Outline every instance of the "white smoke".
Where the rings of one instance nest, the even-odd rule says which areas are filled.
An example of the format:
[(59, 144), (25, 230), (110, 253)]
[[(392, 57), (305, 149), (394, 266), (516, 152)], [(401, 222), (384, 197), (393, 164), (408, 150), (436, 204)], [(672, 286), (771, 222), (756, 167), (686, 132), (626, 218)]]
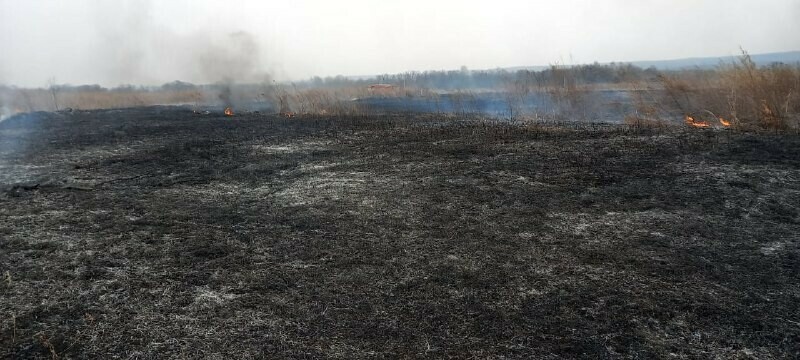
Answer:
[(8, 98), (8, 91), (0, 87), (0, 123), (15, 113), (13, 111), (8, 105), (10, 102)]
[(7, 107), (3, 106), (0, 106), (0, 122), (2, 122), (13, 114), (11, 110)]
[(117, 17), (107, 17), (97, 16), (97, 33), (101, 40), (95, 46), (94, 55), (98, 64), (97, 72), (104, 84), (149, 84), (154, 85), (175, 80), (205, 84), (223, 81), (246, 82), (257, 82), (266, 72), (265, 60), (259, 45), (263, 43), (252, 34), (233, 27), (222, 29), (217, 27), (197, 28), (188, 31), (178, 32), (156, 22), (153, 4), (149, 1), (103, 3), (94, 9), (99, 15), (114, 13), (118, 6), (124, 8)]

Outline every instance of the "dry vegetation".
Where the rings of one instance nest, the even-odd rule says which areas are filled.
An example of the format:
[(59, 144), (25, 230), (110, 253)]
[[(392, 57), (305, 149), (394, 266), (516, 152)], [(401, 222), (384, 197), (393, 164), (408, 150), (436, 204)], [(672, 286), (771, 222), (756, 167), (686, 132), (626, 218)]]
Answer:
[(64, 113), (36, 113), (0, 122), (0, 357), (7, 358), (514, 358), (658, 358), (779, 359), (796, 357), (800, 350), (800, 137), (782, 132), (703, 131), (684, 128), (651, 129), (618, 125), (467, 121), (451, 116), (298, 116), (197, 114), (188, 109), (160, 107)]
[(796, 129), (800, 128), (800, 67), (777, 64), (766, 67), (758, 67), (745, 52), (738, 63), (721, 65), (715, 72), (688, 71), (681, 73), (662, 75), (661, 80), (665, 94), (661, 102), (664, 107), (679, 111), (701, 122), (710, 124), (729, 123), (735, 127), (747, 129), (755, 128), (784, 130), (792, 128)]
[[(31, 89), (0, 88), (0, 107), (5, 115), (39, 110), (120, 108), (151, 105), (182, 104), (200, 107), (222, 106), (294, 115), (358, 115), (368, 113), (371, 109), (354, 100), (370, 98), (386, 98), (405, 99), (411, 104), (420, 99), (436, 105), (423, 111), (440, 113), (442, 109), (457, 115), (476, 115), (487, 112), (493, 116), (513, 119), (546, 119), (590, 121), (599, 113), (606, 111), (614, 115), (603, 120), (643, 127), (660, 127), (686, 124), (702, 127), (731, 127), (750, 130), (759, 129), (796, 130), (800, 128), (800, 67), (780, 64), (758, 67), (745, 52), (737, 63), (720, 65), (717, 69), (658, 72), (653, 69), (644, 70), (625, 64), (572, 66), (555, 65), (545, 71), (493, 72), (472, 72), (466, 71), (383, 76), (378, 79), (392, 82), (393, 87), (372, 89), (365, 80), (353, 81), (341, 78), (292, 84), (177, 86), (173, 83), (154, 89), (103, 89), (98, 87)], [(506, 104), (487, 110), (481, 103), (492, 97), (501, 97)], [(604, 101), (599, 92), (617, 92), (622, 100)], [(425, 87), (433, 85), (447, 88)]]
[[(3, 105), (14, 113), (40, 111), (56, 111), (70, 108), (83, 110), (123, 108), (141, 106), (176, 104), (203, 104), (210, 96), (200, 91), (149, 91), (138, 89), (122, 91), (94, 90), (85, 90), (71, 91), (52, 89), (24, 89), (0, 88), (0, 99), (4, 99)], [(53, 95), (55, 90), (55, 102)]]

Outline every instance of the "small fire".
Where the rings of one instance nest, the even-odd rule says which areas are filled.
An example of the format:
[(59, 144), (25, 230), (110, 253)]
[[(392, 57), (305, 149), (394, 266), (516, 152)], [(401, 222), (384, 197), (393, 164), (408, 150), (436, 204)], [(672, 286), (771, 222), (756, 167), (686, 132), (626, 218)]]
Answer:
[(232, 108), (230, 107), (226, 107), (224, 111), (224, 114), (227, 116), (234, 116), (234, 112)]
[(710, 123), (709, 125), (708, 123), (703, 121), (699, 121), (693, 118), (692, 116), (686, 115), (685, 118), (685, 123), (688, 125), (698, 128), (706, 128), (710, 127)]
[(719, 121), (724, 127), (728, 127), (732, 124), (730, 122), (721, 117), (719, 117)]
[(293, 112), (287, 111), (283, 113), (284, 117), (288, 118), (292, 118), (295, 117), (295, 113)]

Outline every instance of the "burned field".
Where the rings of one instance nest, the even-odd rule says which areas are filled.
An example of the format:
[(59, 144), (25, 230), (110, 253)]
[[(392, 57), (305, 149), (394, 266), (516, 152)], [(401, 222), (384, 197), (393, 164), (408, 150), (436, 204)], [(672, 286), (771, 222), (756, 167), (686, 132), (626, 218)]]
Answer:
[(0, 357), (9, 358), (89, 358), (240, 357), (345, 358), (447, 357), (464, 358), (789, 358), (800, 353), (800, 140), (798, 136), (687, 129), (640, 131), (620, 126), (549, 126), (416, 116), (281, 118), (262, 115), (199, 115), (180, 108), (142, 108), (74, 113), (25, 115), (0, 122)]

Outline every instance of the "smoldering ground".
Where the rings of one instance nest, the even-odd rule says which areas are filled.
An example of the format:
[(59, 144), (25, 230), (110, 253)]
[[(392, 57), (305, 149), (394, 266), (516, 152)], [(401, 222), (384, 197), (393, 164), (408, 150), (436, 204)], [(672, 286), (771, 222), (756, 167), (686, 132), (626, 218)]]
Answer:
[(112, 69), (112, 73), (117, 74), (119, 80), (142, 83), (142, 79), (162, 79), (172, 77), (176, 80), (185, 81), (201, 84), (215, 84), (213, 91), (205, 91), (200, 94), (203, 103), (212, 104), (220, 102), (226, 106), (233, 106), (242, 101), (234, 86), (238, 83), (269, 83), (272, 78), (262, 67), (263, 61), (258, 43), (252, 34), (241, 30), (226, 34), (215, 34), (199, 32), (188, 35), (162, 34), (155, 34), (159, 39), (144, 44), (139, 48), (122, 48), (123, 52), (130, 52), (137, 55), (123, 57), (132, 61), (124, 66)]
[[(14, 164), (15, 174), (2, 169), (0, 211), (0, 357), (17, 358), (205, 357), (366, 358), (448, 357), (453, 358), (790, 358), (799, 352), (798, 302), (800, 267), (800, 139), (795, 135), (681, 128), (650, 129), (621, 126), (467, 121), (447, 115), (299, 116), (291, 119), (265, 114), (198, 114), (186, 108), (138, 108), (13, 117), (0, 125), (0, 162)], [(7, 139), (25, 145), (4, 150)]]

